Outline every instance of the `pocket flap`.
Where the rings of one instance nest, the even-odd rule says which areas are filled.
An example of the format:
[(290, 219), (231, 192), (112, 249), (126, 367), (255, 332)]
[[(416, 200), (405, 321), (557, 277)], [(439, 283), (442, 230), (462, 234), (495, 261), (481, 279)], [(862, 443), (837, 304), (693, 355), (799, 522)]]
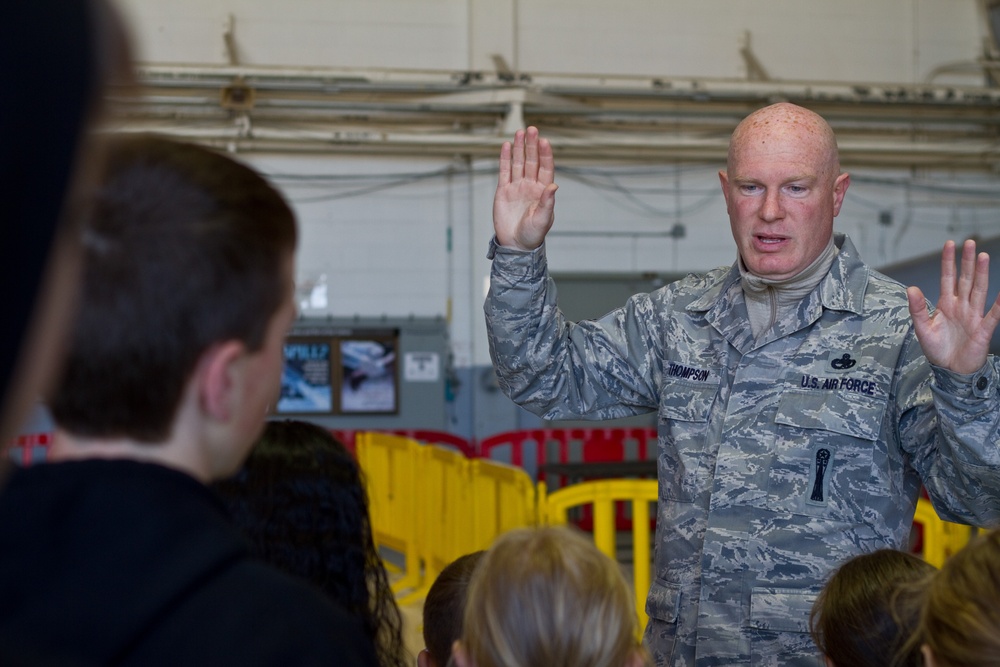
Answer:
[(881, 427), (881, 422), (886, 406), (886, 401), (852, 394), (835, 393), (831, 391), (810, 391), (794, 389), (786, 391), (782, 394), (775, 419), (776, 423), (803, 428), (820, 429), (871, 441), (877, 440)]
[(754, 587), (751, 593), (749, 627), (761, 630), (808, 633), (810, 612), (818, 593), (795, 589), (764, 587)]
[(686, 382), (674, 381), (668, 381), (662, 386), (659, 414), (660, 420), (669, 419), (687, 422), (708, 422), (710, 411), (718, 393), (719, 387), (719, 382), (695, 385)]
[(651, 586), (645, 609), (648, 616), (667, 623), (675, 623), (678, 619), (681, 593), (678, 587), (669, 585), (657, 580)]

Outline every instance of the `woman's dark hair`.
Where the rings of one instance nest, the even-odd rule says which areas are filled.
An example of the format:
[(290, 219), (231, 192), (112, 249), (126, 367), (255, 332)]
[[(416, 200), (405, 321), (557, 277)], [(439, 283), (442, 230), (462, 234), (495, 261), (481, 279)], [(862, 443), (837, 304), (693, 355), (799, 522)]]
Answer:
[(920, 667), (921, 661), (919, 646), (899, 652), (916, 627), (918, 620), (915, 614), (900, 614), (895, 608), (900, 594), (914, 589), (915, 582), (924, 581), (935, 571), (934, 567), (914, 554), (891, 549), (881, 549), (846, 560), (833, 574), (814, 603), (810, 616), (810, 632), (819, 649), (838, 667), (883, 667), (891, 665)]
[(313, 582), (331, 598), (362, 618), (376, 649), (381, 667), (409, 667), (413, 660), (407, 655), (402, 637), (402, 618), (373, 538), (363, 474), (351, 452), (325, 428), (309, 422), (294, 420), (269, 421), (242, 469), (235, 476), (214, 485), (230, 509), (234, 520), (251, 542), (256, 553), (272, 565)]

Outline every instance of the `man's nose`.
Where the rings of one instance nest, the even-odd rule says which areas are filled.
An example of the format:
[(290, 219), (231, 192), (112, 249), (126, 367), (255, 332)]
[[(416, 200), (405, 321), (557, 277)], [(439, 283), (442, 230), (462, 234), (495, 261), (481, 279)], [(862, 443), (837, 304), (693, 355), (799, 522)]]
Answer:
[(773, 221), (783, 218), (784, 214), (783, 205), (781, 201), (780, 192), (775, 190), (767, 190), (761, 207), (760, 216), (764, 221)]

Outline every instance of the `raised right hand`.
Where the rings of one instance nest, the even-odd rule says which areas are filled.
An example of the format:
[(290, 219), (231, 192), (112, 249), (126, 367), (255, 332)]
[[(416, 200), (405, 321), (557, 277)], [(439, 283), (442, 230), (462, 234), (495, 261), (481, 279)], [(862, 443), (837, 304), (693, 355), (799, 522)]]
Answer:
[(548, 140), (539, 138), (536, 126), (515, 132), (514, 143), (504, 142), (500, 155), (498, 184), (494, 199), (493, 216), (495, 234), (499, 245), (524, 250), (532, 250), (540, 246), (554, 221), (554, 196), (558, 187), (554, 182), (554, 164), (551, 146)]

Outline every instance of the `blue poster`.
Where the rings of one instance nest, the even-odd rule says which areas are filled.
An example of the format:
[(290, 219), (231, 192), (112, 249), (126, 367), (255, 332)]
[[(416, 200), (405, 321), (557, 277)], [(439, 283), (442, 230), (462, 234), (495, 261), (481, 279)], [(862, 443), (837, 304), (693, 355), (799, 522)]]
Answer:
[(313, 413), (331, 413), (333, 409), (332, 384), (330, 359), (331, 353), (331, 342), (287, 342), (284, 347), (284, 367), (282, 375), (281, 392), (276, 411), (280, 414)]

